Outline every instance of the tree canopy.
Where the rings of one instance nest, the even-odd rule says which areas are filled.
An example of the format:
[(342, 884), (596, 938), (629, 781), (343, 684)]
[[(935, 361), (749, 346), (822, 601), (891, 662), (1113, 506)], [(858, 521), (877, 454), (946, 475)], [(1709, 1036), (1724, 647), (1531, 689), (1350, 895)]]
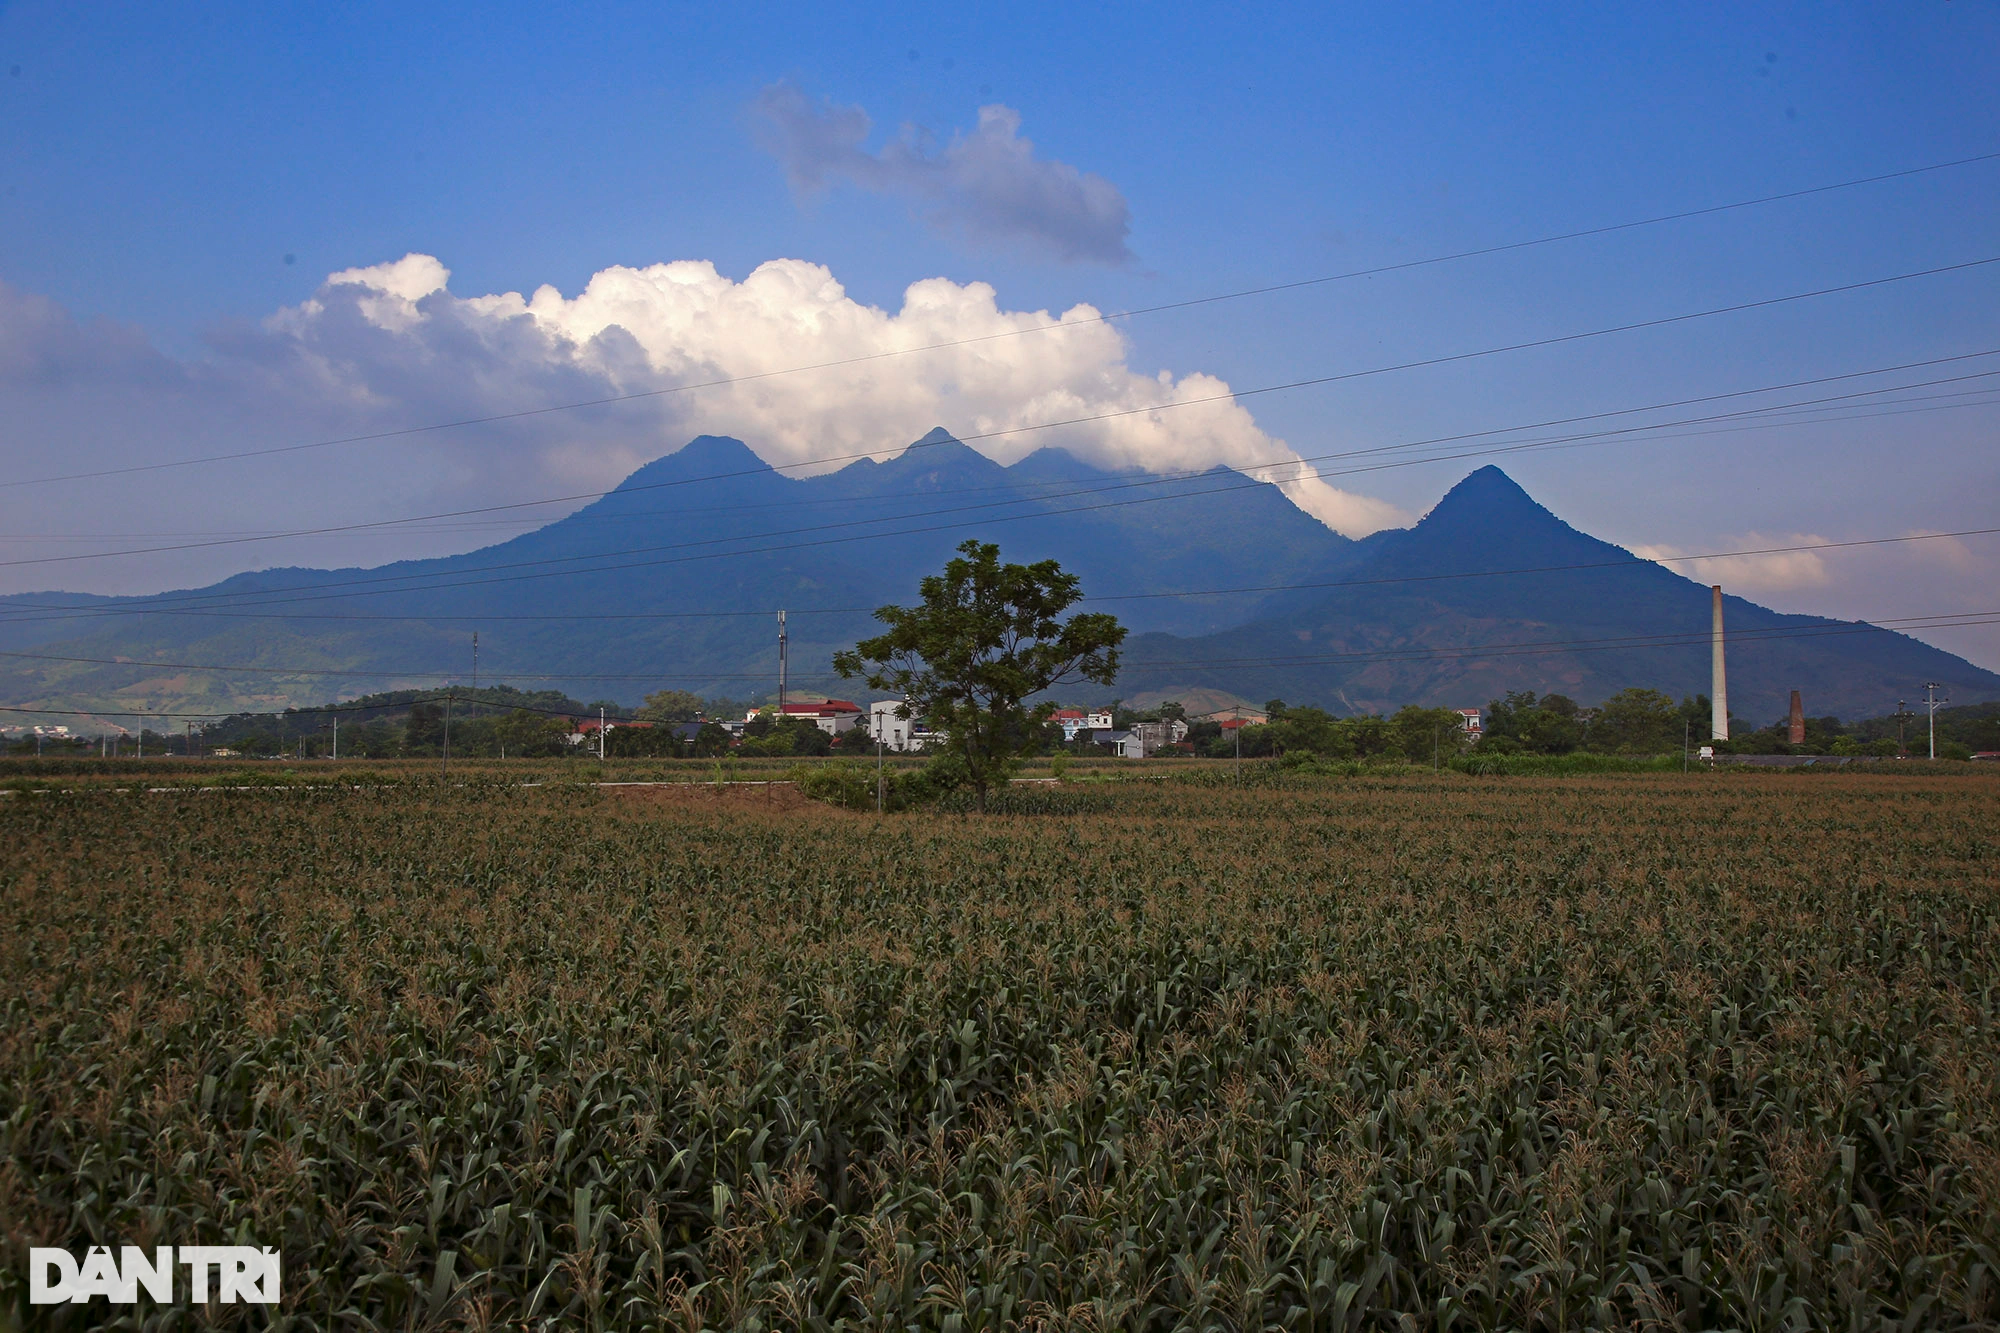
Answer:
[(668, 688), (646, 695), (643, 707), (634, 715), (642, 720), (678, 723), (695, 721), (704, 715), (705, 703), (701, 697), (687, 690)]
[(1054, 704), (1045, 702), (1031, 709), (1025, 701), (1067, 679), (1080, 678), (1108, 686), (1114, 681), (1125, 628), (1106, 613), (1082, 613), (1058, 619), (1082, 597), (1079, 579), (1051, 559), (1028, 565), (1000, 563), (998, 545), (971, 540), (962, 543), (941, 574), (922, 579), (919, 606), (883, 606), (874, 614), (889, 630), (835, 655), (834, 667), (844, 678), (862, 677), (870, 688), (903, 695), (906, 715), (926, 717), (963, 766), (981, 811), (990, 786), (1004, 781), (1021, 755), (1035, 747)]

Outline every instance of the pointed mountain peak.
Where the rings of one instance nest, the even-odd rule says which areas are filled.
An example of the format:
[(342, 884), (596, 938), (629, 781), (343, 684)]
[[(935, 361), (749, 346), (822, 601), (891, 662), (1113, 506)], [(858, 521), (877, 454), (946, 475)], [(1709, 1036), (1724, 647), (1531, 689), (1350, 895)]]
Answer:
[(1450, 489), (1418, 524), (1386, 540), (1378, 557), (1424, 568), (1480, 569), (1505, 567), (1528, 561), (1561, 561), (1632, 557), (1573, 528), (1535, 500), (1501, 469), (1491, 465), (1479, 468)]
[(970, 469), (983, 473), (987, 471), (1000, 472), (999, 465), (959, 440), (942, 427), (938, 426), (883, 465), (898, 476), (912, 472), (936, 474), (942, 469)]
[(1533, 499), (1522, 487), (1497, 466), (1487, 465), (1470, 474), (1450, 489), (1410, 532), (1434, 539), (1447, 535), (1501, 541), (1562, 534), (1582, 536), (1547, 508)]
[(646, 465), (627, 477), (617, 489), (622, 490), (682, 479), (737, 476), (741, 474), (771, 472), (770, 466), (743, 442), (731, 437), (704, 435), (693, 439), (681, 448)]
[(1538, 517), (1560, 522), (1551, 512), (1537, 502), (1498, 466), (1486, 465), (1471, 473), (1450, 489), (1422, 521), (1455, 523), (1474, 513), (1518, 520), (1530, 520)]
[(624, 512), (660, 503), (658, 492), (660, 487), (681, 488), (691, 483), (705, 483), (688, 489), (687, 494), (699, 492), (705, 502), (719, 494), (762, 493), (785, 478), (740, 440), (718, 436), (700, 436), (673, 452), (640, 467), (582, 513)]
[(733, 437), (704, 435), (695, 438), (670, 457), (690, 467), (697, 466), (705, 468), (759, 471), (770, 470), (768, 464), (742, 441)]

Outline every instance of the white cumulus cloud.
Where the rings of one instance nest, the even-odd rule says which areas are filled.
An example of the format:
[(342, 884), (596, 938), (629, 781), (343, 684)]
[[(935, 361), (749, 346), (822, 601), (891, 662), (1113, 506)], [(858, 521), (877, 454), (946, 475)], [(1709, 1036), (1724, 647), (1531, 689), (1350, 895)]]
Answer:
[(764, 90), (755, 105), (760, 141), (782, 166), (795, 192), (811, 196), (839, 182), (911, 200), (938, 231), (977, 244), (1005, 244), (1066, 260), (1121, 264), (1129, 260), (1130, 210), (1121, 192), (1110, 181), (1061, 162), (1036, 158), (1033, 142), (1020, 136), (1020, 113), (999, 103), (979, 108), (977, 127), (934, 151), (923, 134), (910, 125), (876, 153), (864, 148), (873, 122), (860, 106), (813, 105), (796, 86), (782, 82)]
[[(645, 410), (681, 433), (739, 436), (769, 462), (806, 474), (863, 453), (883, 459), (939, 423), (1003, 464), (1052, 444), (1103, 467), (1164, 471), (1224, 465), (1263, 472), (1308, 512), (1351, 536), (1407, 520), (1394, 506), (1330, 486), (1231, 398), (1228, 383), (1208, 374), (1139, 373), (1128, 366), (1125, 339), (1088, 304), (1055, 314), (1001, 309), (990, 285), (935, 278), (912, 283), (895, 312), (854, 301), (826, 267), (796, 260), (767, 261), (738, 283), (701, 260), (604, 269), (572, 298), (553, 288), (466, 297), (450, 294), (447, 270), (432, 257), (412, 254), (394, 263), (336, 273), (312, 300), (274, 315), (266, 327), (305, 363), (350, 367), (370, 392), (398, 366), (450, 366), (454, 377), (505, 386), (567, 376), (599, 384), (605, 396), (686, 387), (646, 401)], [(642, 460), (620, 451), (607, 460), (617, 471)]]
[(1783, 534), (1748, 533), (1727, 541), (1724, 549), (1768, 554), (1704, 555), (1669, 545), (1633, 545), (1632, 552), (1642, 558), (1664, 563), (1675, 572), (1701, 583), (1722, 585), (1729, 593), (1748, 597), (1822, 587), (1832, 580), (1825, 557), (1818, 550), (1783, 550), (1778, 548), (1824, 545), (1832, 539), (1814, 534)]
[[(572, 296), (556, 290), (458, 294), (438, 258), (416, 254), (333, 273), (309, 298), (256, 322), (211, 330), (199, 355), (175, 357), (126, 326), (78, 321), (49, 300), (0, 285), (0, 390), (6, 394), (10, 472), (22, 479), (104, 470), (113, 476), (16, 511), (3, 556), (75, 551), (78, 533), (103, 531), (105, 548), (129, 545), (116, 534), (315, 527), (606, 490), (638, 467), (703, 433), (737, 436), (768, 461), (805, 475), (859, 454), (885, 459), (940, 424), (1001, 463), (1057, 445), (1100, 467), (1164, 472), (1227, 465), (1278, 484), (1302, 509), (1350, 536), (1410, 521), (1397, 507), (1329, 485), (1230, 396), (1229, 384), (1208, 373), (1134, 369), (1122, 333), (1085, 304), (1057, 313), (1004, 309), (990, 285), (931, 278), (911, 284), (893, 310), (854, 301), (823, 265), (774, 259), (737, 281), (699, 260), (602, 269)], [(0, 586), (131, 591), (278, 563), (376, 563), (476, 544), (447, 526), (417, 527), (129, 560), (4, 568)], [(124, 475), (121, 469), (278, 446), (291, 451), (212, 466)], [(545, 523), (570, 505), (510, 513), (507, 523)]]

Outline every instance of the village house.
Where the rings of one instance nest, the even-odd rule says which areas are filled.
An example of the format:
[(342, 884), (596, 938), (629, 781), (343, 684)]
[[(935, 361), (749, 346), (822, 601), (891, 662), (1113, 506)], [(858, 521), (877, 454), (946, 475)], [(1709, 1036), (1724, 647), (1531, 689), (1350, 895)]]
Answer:
[(1131, 730), (1093, 729), (1090, 734), (1090, 743), (1097, 746), (1107, 747), (1113, 755), (1122, 758), (1144, 758), (1143, 741)]
[[(814, 702), (789, 702), (783, 705), (781, 713), (786, 720), (809, 721), (829, 735), (838, 736), (861, 724), (863, 711), (858, 704), (837, 698)], [(765, 710), (753, 709), (746, 716), (744, 722), (733, 729), (739, 736), (741, 727), (754, 720)]]
[[(594, 742), (600, 727), (600, 720), (596, 718), (573, 720), (571, 729), (565, 739), (570, 746), (575, 747)], [(646, 730), (654, 728), (656, 724), (650, 721), (614, 720), (604, 720), (601, 727), (606, 734), (624, 728)]]
[(821, 730), (829, 735), (838, 736), (862, 724), (863, 711), (857, 703), (839, 699), (828, 699), (818, 703), (785, 704), (783, 711), (786, 717), (810, 720)]
[(898, 717), (898, 710), (905, 706), (901, 701), (885, 700), (872, 703), (869, 718), (869, 733), (872, 739), (889, 751), (906, 752), (921, 751), (931, 739), (931, 733), (924, 719)]
[(1050, 721), (1062, 727), (1064, 743), (1073, 742), (1080, 731), (1108, 731), (1114, 728), (1114, 718), (1108, 710), (1059, 709), (1051, 716)]
[(1182, 741), (1188, 733), (1188, 725), (1183, 721), (1176, 719), (1171, 721), (1135, 723), (1132, 728), (1123, 730), (1091, 729), (1091, 743), (1108, 747), (1120, 758), (1146, 758)]

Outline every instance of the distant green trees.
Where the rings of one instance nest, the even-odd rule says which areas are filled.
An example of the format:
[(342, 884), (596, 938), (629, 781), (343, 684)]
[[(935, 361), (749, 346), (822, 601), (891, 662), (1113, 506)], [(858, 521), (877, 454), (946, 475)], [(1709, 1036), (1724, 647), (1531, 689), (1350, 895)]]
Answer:
[[(1621, 690), (1596, 708), (1582, 708), (1563, 695), (1516, 691), (1487, 704), (1481, 753), (1563, 754), (1578, 751), (1640, 755), (1674, 754), (1684, 747), (1712, 746), (1723, 754), (1789, 754), (1892, 757), (1899, 753), (1896, 717), (1892, 714), (1848, 724), (1835, 716), (1807, 716), (1802, 741), (1792, 743), (1787, 718), (1756, 728), (1732, 716), (1729, 740), (1711, 741), (1711, 702), (1705, 693), (1684, 698), (1677, 704), (1661, 691), (1637, 687)], [(1939, 758), (1968, 755), (1973, 749), (2000, 750), (2000, 701), (1939, 711)], [(1921, 757), (1928, 747), (1924, 716), (1912, 710), (1901, 719), (1910, 754)]]
[[(1849, 724), (1834, 716), (1806, 717), (1804, 740), (1793, 745), (1784, 718), (1759, 728), (1733, 718), (1729, 741), (1710, 742), (1711, 702), (1700, 692), (1677, 701), (1660, 690), (1631, 686), (1591, 708), (1559, 693), (1511, 692), (1486, 704), (1477, 753), (1490, 755), (1595, 753), (1637, 756), (1673, 755), (1712, 743), (1720, 753), (1894, 757), (1898, 752), (1896, 717), (1891, 715)], [(1390, 715), (1336, 716), (1320, 707), (1291, 705), (1275, 698), (1264, 705), (1269, 721), (1240, 729), (1241, 754), (1246, 758), (1292, 755), (1341, 760), (1425, 763), (1431, 760), (1434, 737), (1440, 759), (1466, 751), (1475, 744), (1461, 732), (1457, 710), (1406, 707)], [(1938, 711), (1938, 758), (1965, 758), (1975, 751), (2000, 751), (2000, 701)], [(1205, 718), (1191, 724), (1189, 739), (1196, 754), (1221, 759), (1236, 754), (1240, 736)], [(1909, 754), (1922, 758), (1927, 748), (1926, 717), (1913, 709), (1901, 720)], [(1141, 716), (1120, 711), (1120, 721)]]
[(1686, 735), (1681, 716), (1669, 695), (1654, 689), (1629, 687), (1610, 697), (1597, 710), (1589, 725), (1589, 738), (1592, 748), (1605, 752), (1628, 754), (1658, 754), (1681, 750)]
[(643, 706), (634, 714), (638, 719), (658, 722), (677, 723), (692, 722), (705, 715), (706, 703), (700, 696), (684, 689), (664, 689), (645, 696)]
[[(407, 753), (422, 754), (442, 750), (445, 734), (445, 711), (442, 703), (421, 702), (412, 704), (404, 726), (404, 748)], [(460, 718), (462, 739), (465, 719)]]
[[(515, 710), (490, 722), (495, 744), (502, 747), (508, 756), (539, 757), (563, 754), (567, 748), (568, 723), (565, 718), (523, 710)], [(480, 738), (474, 736), (467, 738), (475, 741)]]
[(1577, 703), (1556, 692), (1538, 698), (1534, 690), (1512, 692), (1488, 704), (1482, 719), (1484, 735), (1480, 745), (1489, 752), (1522, 752), (1564, 755), (1583, 747), (1584, 726)]
[[(1387, 717), (1376, 715), (1337, 717), (1318, 707), (1285, 705), (1281, 699), (1266, 704), (1268, 722), (1242, 728), (1242, 753), (1247, 757), (1302, 755), (1345, 760), (1395, 760), (1412, 763), (1430, 763), (1459, 753), (1467, 741), (1462, 718), (1456, 710), (1410, 705)], [(1219, 736), (1200, 750), (1218, 756), (1234, 753), (1235, 737)]]
[(1635, 755), (1678, 753), (1690, 737), (1706, 737), (1710, 719), (1708, 698), (1700, 694), (1676, 704), (1670, 695), (1650, 688), (1632, 687), (1618, 692), (1596, 708), (1583, 708), (1566, 696), (1554, 693), (1538, 696), (1531, 690), (1513, 692), (1489, 702), (1483, 716), (1482, 753), (1526, 753), (1560, 755), (1582, 750)]
[[(454, 699), (450, 727), (450, 745), (453, 756), (474, 757), (551, 757), (568, 753), (569, 719), (519, 707), (501, 715), (465, 714)], [(400, 754), (406, 757), (419, 757), (442, 753), (445, 736), (445, 704), (426, 702), (412, 704), (401, 737)], [(343, 736), (343, 753), (362, 756)]]
[(822, 756), (832, 753), (834, 739), (809, 719), (779, 716), (774, 709), (766, 708), (745, 725), (743, 741), (737, 752), (749, 756), (772, 757), (799, 756)]
[(692, 757), (709, 758), (721, 756), (730, 752), (736, 740), (727, 729), (714, 722), (705, 722), (693, 738), (689, 747)]

